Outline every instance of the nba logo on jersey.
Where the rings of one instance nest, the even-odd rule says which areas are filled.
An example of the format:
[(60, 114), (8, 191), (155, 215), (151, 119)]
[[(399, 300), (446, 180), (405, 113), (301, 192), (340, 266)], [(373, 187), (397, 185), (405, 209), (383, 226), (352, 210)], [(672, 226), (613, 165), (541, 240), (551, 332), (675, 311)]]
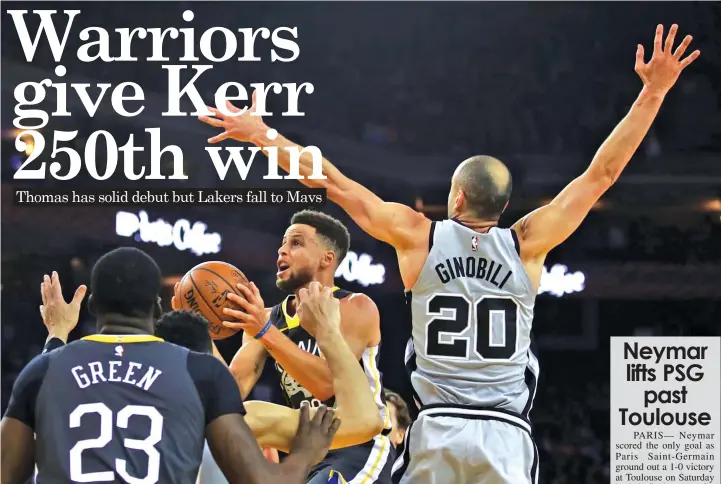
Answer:
[(477, 251), (478, 249), (478, 238), (477, 236), (473, 236), (471, 240), (471, 245), (472, 251)]
[(124, 350), (123, 346), (121, 345), (119, 345), (115, 347), (115, 355), (121, 357), (123, 356)]

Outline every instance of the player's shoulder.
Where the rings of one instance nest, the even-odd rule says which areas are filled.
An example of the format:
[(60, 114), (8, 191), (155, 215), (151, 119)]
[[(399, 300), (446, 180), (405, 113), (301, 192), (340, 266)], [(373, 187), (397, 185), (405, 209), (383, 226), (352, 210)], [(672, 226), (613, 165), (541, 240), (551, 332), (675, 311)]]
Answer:
[(207, 423), (226, 413), (245, 413), (237, 384), (228, 368), (211, 354), (188, 351), (188, 372), (195, 387), (196, 391), (205, 410)]
[(23, 389), (31, 387), (39, 388), (40, 385), (44, 380), (47, 374), (52, 359), (63, 347), (49, 352), (40, 354), (34, 357), (20, 372), (15, 381), (14, 388)]
[(196, 380), (213, 379), (218, 372), (227, 371), (227, 368), (214, 356), (210, 354), (197, 352), (183, 348), (187, 353), (187, 369), (192, 379)]
[(62, 347), (57, 349), (50, 352), (40, 354), (36, 356), (26, 365), (26, 369), (27, 369), (31, 372), (38, 373), (42, 373), (46, 371), (49, 366), (51, 361), (58, 353), (62, 351), (66, 347)]
[(416, 210), (405, 204), (401, 204), (393, 202), (386, 202), (388, 205), (396, 208), (396, 213), (402, 215), (403, 219), (396, 221), (410, 227), (412, 229), (423, 229), (431, 224), (432, 220), (427, 217), (423, 212)]
[(44, 361), (38, 364), (49, 366), (54, 361), (62, 357), (73, 356), (76, 352), (77, 348), (81, 347), (87, 344), (88, 342), (81, 339), (64, 344), (48, 351), (44, 351), (32, 360)]
[(367, 295), (363, 293), (346, 291), (339, 289), (334, 292), (336, 294), (341, 291), (345, 293), (341, 295), (336, 295), (341, 302), (341, 312), (343, 319), (347, 319), (349, 316), (355, 319), (363, 320), (365, 323), (370, 318), (379, 316), (379, 311), (375, 302)]
[(444, 220), (431, 221), (428, 228), (428, 250), (429, 252), (436, 246), (438, 242), (443, 242), (449, 240), (449, 238), (455, 240), (462, 232), (464, 235), (466, 230), (472, 230), (454, 218), (442, 219)]
[(220, 370), (227, 370), (225, 366), (212, 354), (194, 351), (182, 346), (166, 341), (158, 341), (153, 349), (156, 351), (161, 348), (169, 354), (174, 354), (180, 357), (180, 361), (185, 361), (187, 371), (193, 380), (197, 377), (204, 378), (215, 373)]
[(341, 293), (336, 296), (346, 305), (355, 310), (363, 311), (366, 310), (377, 310), (377, 306), (373, 300), (369, 296), (364, 293), (347, 291), (339, 289), (334, 293)]

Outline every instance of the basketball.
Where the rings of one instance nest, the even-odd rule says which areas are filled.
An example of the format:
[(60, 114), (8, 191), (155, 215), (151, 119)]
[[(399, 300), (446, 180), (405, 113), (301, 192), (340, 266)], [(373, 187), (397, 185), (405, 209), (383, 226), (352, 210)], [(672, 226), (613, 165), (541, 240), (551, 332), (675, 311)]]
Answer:
[(227, 299), (227, 294), (232, 292), (244, 298), (241, 291), (236, 287), (239, 282), (247, 286), (249, 281), (242, 271), (227, 263), (218, 261), (210, 261), (197, 265), (187, 272), (181, 280), (175, 295), (180, 304), (182, 309), (198, 313), (208, 319), (211, 338), (215, 340), (225, 339), (235, 334), (238, 330), (223, 326), (222, 321), (231, 321), (235, 319), (223, 313), (223, 308), (228, 307), (233, 309), (242, 310), (239, 306)]

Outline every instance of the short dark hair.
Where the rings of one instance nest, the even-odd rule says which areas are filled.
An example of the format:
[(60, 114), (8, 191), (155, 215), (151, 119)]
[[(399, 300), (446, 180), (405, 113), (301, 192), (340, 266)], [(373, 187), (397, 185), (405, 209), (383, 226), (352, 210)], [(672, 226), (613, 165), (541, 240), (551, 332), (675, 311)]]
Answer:
[(512, 187), (512, 178), (509, 170), (501, 161), (490, 156), (478, 155), (464, 161), (457, 174), (457, 181), (459, 189), (463, 191), (467, 202), (468, 209), (472, 211), (475, 216), (488, 219), (498, 219), (503, 212), (510, 198)]
[(308, 225), (315, 228), (318, 235), (325, 243), (336, 254), (336, 267), (344, 260), (348, 252), (350, 245), (350, 235), (346, 226), (339, 220), (329, 215), (322, 212), (311, 210), (303, 210), (294, 214), (291, 220), (290, 224), (301, 224)]
[(202, 316), (196, 313), (184, 310), (178, 311), (171, 311), (162, 315), (155, 325), (155, 336), (161, 338), (166, 341), (186, 348), (192, 351), (207, 353), (212, 353), (212, 342), (209, 334), (208, 321)]
[(384, 395), (386, 402), (392, 404), (396, 409), (396, 417), (399, 427), (405, 430), (409, 427), (412, 421), (407, 404), (399, 394), (388, 389), (384, 389)]
[(140, 249), (129, 247), (122, 247), (109, 252), (102, 256), (94, 265), (91, 275), (91, 296), (99, 313), (115, 313), (132, 317), (144, 317), (152, 315), (161, 289), (162, 281), (161, 272), (155, 260)]

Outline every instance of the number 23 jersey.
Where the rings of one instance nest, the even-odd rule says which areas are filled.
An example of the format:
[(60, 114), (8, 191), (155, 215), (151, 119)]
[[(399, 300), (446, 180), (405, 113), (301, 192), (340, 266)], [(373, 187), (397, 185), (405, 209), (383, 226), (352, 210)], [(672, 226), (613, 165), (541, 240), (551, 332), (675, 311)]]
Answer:
[(534, 397), (539, 364), (530, 350), (530, 338), (536, 292), (521, 262), (517, 236), (513, 230), (494, 227), (485, 233), (478, 233), (451, 218), (431, 225), (429, 254), (416, 284), (406, 295), (412, 314), (412, 336), (408, 343), (405, 357), (417, 405), (450, 404), (490, 408), (501, 408), (527, 416)]
[(151, 336), (139, 335), (94, 335), (41, 355), (30, 362), (16, 380), (5, 417), (18, 419), (33, 429), (36, 435), (37, 483), (94, 482), (118, 482), (195, 484), (202, 457), (206, 425), (224, 414), (245, 413), (237, 386), (227, 369), (211, 355), (196, 353)]

